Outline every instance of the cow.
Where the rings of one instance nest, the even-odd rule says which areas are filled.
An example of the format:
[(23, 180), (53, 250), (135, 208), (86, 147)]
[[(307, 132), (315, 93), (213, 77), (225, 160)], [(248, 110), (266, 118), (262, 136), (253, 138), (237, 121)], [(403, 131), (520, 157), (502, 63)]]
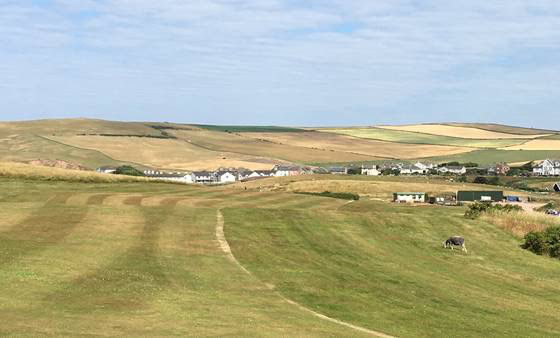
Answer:
[(454, 249), (454, 246), (461, 246), (462, 251), (463, 251), (467, 253), (468, 252), (465, 246), (465, 241), (463, 237), (459, 236), (452, 236), (442, 243), (444, 248), (449, 248)]

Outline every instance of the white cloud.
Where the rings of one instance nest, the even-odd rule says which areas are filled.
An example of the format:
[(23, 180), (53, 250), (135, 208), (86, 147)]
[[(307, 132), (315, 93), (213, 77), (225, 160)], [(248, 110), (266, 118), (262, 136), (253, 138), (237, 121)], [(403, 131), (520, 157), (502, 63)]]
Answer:
[[(469, 108), (459, 106), (467, 100), (474, 109), (502, 109), (504, 102), (527, 104), (546, 113), (551, 101), (558, 103), (559, 85), (546, 87), (543, 83), (558, 83), (551, 74), (558, 74), (560, 62), (545, 57), (550, 53), (557, 53), (560, 45), (560, 3), (555, 1), (447, 1), (439, 0), (421, 1), (314, 0), (297, 2), (286, 0), (113, 0), (86, 1), (56, 0), (41, 6), (13, 1), (0, 6), (0, 42), (7, 47), (0, 50), (0, 63), (10, 66), (1, 69), (4, 86), (25, 87), (25, 83), (36, 83), (36, 95), (53, 104), (41, 105), (56, 113), (103, 114), (102, 109), (122, 112), (122, 117), (138, 118), (129, 114), (147, 114), (155, 110), (169, 112), (169, 117), (187, 121), (198, 113), (247, 113), (247, 120), (274, 117), (276, 123), (302, 120), (298, 112), (317, 118), (318, 112), (343, 112), (355, 122), (384, 117), (386, 111), (429, 110), (431, 114), (423, 118), (449, 120), (448, 111), (467, 112)], [(25, 103), (10, 109), (30, 112), (39, 111), (36, 105)], [(475, 97), (485, 92), (493, 92), (493, 97)], [(335, 115), (325, 115), (326, 122)]]

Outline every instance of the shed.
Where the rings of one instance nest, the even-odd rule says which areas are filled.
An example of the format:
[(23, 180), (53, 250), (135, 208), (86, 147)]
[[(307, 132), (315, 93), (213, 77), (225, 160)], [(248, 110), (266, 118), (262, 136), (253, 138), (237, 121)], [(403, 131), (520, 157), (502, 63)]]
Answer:
[(428, 196), (426, 193), (422, 192), (398, 192), (393, 194), (393, 200), (394, 202), (405, 203), (424, 203), (428, 200)]
[(503, 200), (504, 196), (503, 191), (457, 191), (457, 201), (462, 202), (485, 201), (490, 201), (499, 202)]

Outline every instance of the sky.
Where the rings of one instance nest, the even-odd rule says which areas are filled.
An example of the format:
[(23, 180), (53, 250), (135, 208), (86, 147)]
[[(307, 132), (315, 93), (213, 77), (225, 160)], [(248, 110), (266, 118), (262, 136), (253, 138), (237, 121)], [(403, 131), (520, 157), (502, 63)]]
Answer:
[(37, 0), (0, 0), (0, 120), (19, 120), (45, 118), (83, 117), (130, 121), (168, 121), (190, 123), (308, 126), (395, 124), (438, 122), (494, 122), (522, 126), (560, 129), (560, 0), (470, 0), (466, 1), (428, 0)]

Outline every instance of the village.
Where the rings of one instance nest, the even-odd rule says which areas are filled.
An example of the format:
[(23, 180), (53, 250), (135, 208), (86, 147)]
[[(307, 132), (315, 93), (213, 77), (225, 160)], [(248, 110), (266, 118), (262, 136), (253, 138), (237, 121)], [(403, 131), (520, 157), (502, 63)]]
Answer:
[[(145, 170), (141, 173), (147, 177), (159, 180), (170, 181), (188, 184), (204, 184), (208, 185), (223, 184), (260, 179), (270, 177), (280, 177), (316, 174), (351, 175), (365, 175), (369, 176), (390, 175), (420, 175), (461, 176), (469, 174), (479, 175), (544, 176), (560, 176), (560, 160), (547, 159), (534, 166), (528, 165), (514, 169), (506, 163), (498, 163), (494, 165), (482, 167), (475, 163), (467, 163), (463, 164), (456, 162), (437, 164), (426, 162), (407, 163), (401, 162), (387, 162), (380, 164), (370, 164), (358, 166), (345, 166), (317, 167), (293, 165), (275, 165), (271, 170), (252, 170), (245, 168), (220, 168), (214, 171), (181, 171), (150, 169)], [(97, 168), (96, 172), (111, 174), (117, 172), (118, 167), (106, 166)], [(560, 187), (555, 184), (554, 189), (560, 191)]]

